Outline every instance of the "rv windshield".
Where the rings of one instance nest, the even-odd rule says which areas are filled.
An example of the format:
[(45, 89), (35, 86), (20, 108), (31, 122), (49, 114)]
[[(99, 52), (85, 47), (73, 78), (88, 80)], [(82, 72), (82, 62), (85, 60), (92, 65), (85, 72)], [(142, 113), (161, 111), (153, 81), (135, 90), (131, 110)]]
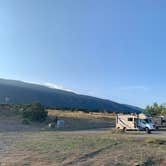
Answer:
[(140, 122), (144, 123), (144, 124), (148, 123), (152, 123), (151, 119), (140, 119)]
[(150, 119), (145, 119), (143, 120), (147, 123), (152, 123), (152, 120)]

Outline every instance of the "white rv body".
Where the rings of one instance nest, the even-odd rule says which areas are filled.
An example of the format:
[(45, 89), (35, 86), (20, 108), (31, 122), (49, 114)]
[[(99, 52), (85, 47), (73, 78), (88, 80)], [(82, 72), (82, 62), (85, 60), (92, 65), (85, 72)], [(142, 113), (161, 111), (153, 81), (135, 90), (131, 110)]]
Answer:
[(151, 117), (144, 114), (117, 114), (116, 121), (116, 127), (117, 129), (128, 130), (144, 130), (148, 132), (146, 133), (149, 133), (154, 130), (155, 130), (155, 126), (154, 122), (153, 122)]

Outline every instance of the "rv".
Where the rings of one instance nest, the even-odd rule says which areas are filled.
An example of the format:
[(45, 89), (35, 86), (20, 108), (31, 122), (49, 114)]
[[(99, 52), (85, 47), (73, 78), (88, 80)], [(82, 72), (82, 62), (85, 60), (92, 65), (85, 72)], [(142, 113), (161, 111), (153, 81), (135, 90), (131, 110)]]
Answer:
[(142, 113), (140, 114), (117, 114), (116, 119), (116, 128), (118, 129), (122, 129), (124, 131), (129, 130), (133, 130), (146, 131), (146, 133), (151, 133), (151, 131), (155, 130), (155, 125), (151, 117)]
[(162, 128), (166, 128), (166, 117), (162, 116), (158, 117), (154, 117), (153, 120), (157, 129)]

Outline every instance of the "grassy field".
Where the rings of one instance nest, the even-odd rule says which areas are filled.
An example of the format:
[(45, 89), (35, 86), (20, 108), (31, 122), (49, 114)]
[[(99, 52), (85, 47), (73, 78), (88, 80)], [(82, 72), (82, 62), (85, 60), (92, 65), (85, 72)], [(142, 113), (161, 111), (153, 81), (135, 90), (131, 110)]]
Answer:
[(115, 118), (113, 115), (109, 114), (101, 114), (103, 113), (97, 114), (92, 114), (80, 112), (61, 111), (57, 110), (48, 110), (48, 119), (46, 122), (42, 123), (32, 123), (29, 125), (23, 125), (21, 115), (16, 112), (14, 112), (10, 110), (6, 111), (0, 111), (0, 132), (11, 131), (37, 131), (50, 130), (48, 127), (48, 123), (52, 121), (56, 116), (60, 120), (64, 120), (65, 122), (65, 127), (50, 129), (56, 131), (56, 130), (63, 131), (85, 130), (89, 129), (106, 128), (113, 127), (115, 124)]
[(13, 112), (0, 112), (0, 166), (71, 166), (75, 165), (82, 166), (130, 166), (138, 165), (151, 166), (166, 166), (166, 133), (164, 131), (148, 135), (142, 132), (117, 133), (112, 130), (104, 131), (98, 129), (100, 128), (113, 126), (115, 122), (114, 116), (110, 114), (88, 114), (80, 112), (65, 112), (54, 110), (49, 110), (49, 119), (57, 117), (61, 119), (65, 120), (65, 127), (61, 129), (61, 131), (52, 130), (52, 131), (47, 130), (47, 123), (37, 124), (33, 123), (30, 125), (22, 125), (20, 115), (17, 115)]
[(113, 114), (94, 113), (75, 112), (66, 111), (52, 110), (48, 110), (49, 117), (53, 118), (52, 119), (56, 116), (59, 118), (57, 119), (61, 119), (65, 121), (65, 125), (64, 128), (59, 129), (62, 130), (79, 130), (90, 129), (101, 128), (105, 128), (114, 127), (115, 125), (115, 116), (111, 115)]
[(138, 164), (141, 165), (148, 165), (146, 166), (158, 165), (165, 166), (166, 162), (166, 141), (163, 137), (159, 139), (152, 136), (154, 135), (142, 135), (140, 138), (139, 135), (131, 134), (113, 134), (109, 132), (84, 133), (76, 132), (50, 132), (6, 132), (0, 133), (0, 157), (1, 165), (44, 165), (42, 166), (49, 165), (66, 166), (70, 165), (89, 166), (99, 166), (103, 165), (108, 166), (120, 165), (129, 166)]

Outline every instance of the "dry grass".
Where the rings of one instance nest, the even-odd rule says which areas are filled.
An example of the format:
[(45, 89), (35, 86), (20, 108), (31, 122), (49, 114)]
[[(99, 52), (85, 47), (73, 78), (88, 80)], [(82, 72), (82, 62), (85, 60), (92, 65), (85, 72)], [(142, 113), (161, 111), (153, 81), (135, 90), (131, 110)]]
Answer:
[(162, 145), (166, 144), (166, 139), (164, 140), (156, 138), (152, 138), (154, 137), (150, 138), (145, 138), (145, 141), (146, 143), (155, 144), (161, 145), (164, 144)]
[(101, 128), (105, 128), (114, 127), (115, 125), (115, 116), (111, 115), (113, 114), (94, 113), (75, 112), (67, 111), (51, 110), (48, 110), (48, 114), (51, 119), (54, 119), (56, 115), (59, 118), (57, 119), (61, 119), (65, 121), (65, 125), (64, 128), (59, 129), (61, 130), (79, 130), (88, 129)]
[(75, 112), (71, 111), (67, 111), (53, 110), (48, 110), (48, 114), (53, 116), (68, 117), (72, 117), (83, 118), (81, 117), (88, 118), (94, 118), (98, 119), (103, 118), (109, 118), (111, 119), (116, 117), (114, 115), (110, 113), (111, 114), (107, 113), (106, 114), (104, 113), (87, 113), (80, 111)]
[(77, 133), (71, 132), (35, 132), (17, 133), (0, 133), (1, 142), (0, 153), (0, 159), (1, 163), (5, 163), (9, 165), (39, 165), (43, 166), (47, 165), (54, 166), (52, 165), (62, 166), (77, 165), (81, 166), (88, 165), (96, 166), (105, 165), (107, 166), (122, 165), (130, 166), (136, 164), (151, 166), (154, 165), (158, 165), (165, 166), (166, 162), (165, 156), (166, 154), (166, 145), (147, 142), (145, 138), (138, 138), (137, 136), (123, 135), (110, 134), (102, 132), (96, 133)]

